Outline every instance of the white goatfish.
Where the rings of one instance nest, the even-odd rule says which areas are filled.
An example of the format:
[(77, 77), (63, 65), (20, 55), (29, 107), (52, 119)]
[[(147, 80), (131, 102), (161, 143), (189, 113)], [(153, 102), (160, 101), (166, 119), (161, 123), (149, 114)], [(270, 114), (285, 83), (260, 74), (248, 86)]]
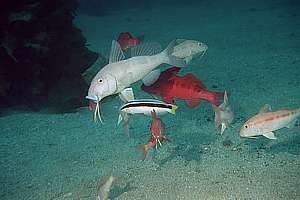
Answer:
[[(152, 45), (141, 45), (134, 47), (132, 51), (133, 57), (126, 59), (118, 42), (113, 40), (110, 54), (109, 63), (100, 70), (93, 79), (90, 85), (86, 98), (93, 101), (97, 104), (94, 117), (98, 117), (101, 122), (99, 103), (105, 97), (115, 94), (119, 94), (120, 98), (125, 102), (135, 99), (132, 90), (128, 90), (132, 83), (144, 79), (147, 84), (150, 84), (157, 80), (160, 74), (155, 68), (164, 63), (181, 67), (185, 67), (189, 60), (184, 57), (175, 56), (181, 51), (183, 51), (190, 46), (179, 46), (186, 40), (173, 40), (164, 51), (157, 53)], [(185, 56), (191, 56), (189, 53)], [(174, 54), (175, 49), (177, 53)]]
[(246, 137), (253, 138), (256, 136), (262, 135), (270, 139), (277, 139), (274, 135), (274, 133), (272, 132), (285, 127), (290, 128), (294, 126), (297, 120), (297, 119), (300, 115), (300, 108), (292, 110), (281, 110), (273, 112), (272, 113), (271, 108), (268, 104), (263, 107), (259, 113), (251, 118), (244, 124), (240, 130), (240, 136), (242, 137)]

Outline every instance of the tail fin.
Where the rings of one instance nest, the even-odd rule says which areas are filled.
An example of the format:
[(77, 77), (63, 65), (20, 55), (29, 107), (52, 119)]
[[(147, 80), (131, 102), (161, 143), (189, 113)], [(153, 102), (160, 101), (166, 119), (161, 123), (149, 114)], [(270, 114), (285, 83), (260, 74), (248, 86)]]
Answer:
[(218, 106), (220, 105), (224, 96), (224, 92), (211, 92), (212, 95), (211, 95), (209, 99), (207, 99), (210, 103), (215, 105)]
[(136, 37), (138, 39), (138, 43), (142, 41), (144, 39), (144, 35), (141, 35)]
[(173, 105), (172, 104), (171, 113), (174, 114), (175, 114), (178, 107), (179, 106)]
[(150, 149), (150, 145), (148, 144), (140, 144), (142, 145), (138, 145), (143, 149), (143, 155), (142, 160), (145, 160), (147, 156), (148, 150)]
[(176, 66), (180, 67), (184, 67), (188, 64), (184, 61), (186, 60), (183, 58), (178, 57), (173, 55), (174, 51), (174, 47), (179, 44), (175, 41), (177, 40), (172, 40), (174, 41), (171, 41), (167, 47), (162, 53), (165, 57), (166, 55), (166, 60), (163, 62), (165, 63)]

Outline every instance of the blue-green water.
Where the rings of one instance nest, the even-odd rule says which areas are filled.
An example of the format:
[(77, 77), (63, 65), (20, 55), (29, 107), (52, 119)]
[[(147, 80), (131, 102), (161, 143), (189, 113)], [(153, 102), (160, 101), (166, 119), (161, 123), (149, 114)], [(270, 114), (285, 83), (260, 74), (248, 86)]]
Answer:
[[(275, 132), (278, 140), (272, 140), (262, 137), (255, 139), (247, 139), (239, 137), (239, 129), (247, 119), (256, 114), (264, 104), (269, 103), (274, 110), (300, 107), (300, 17), (299, 12), (300, 4), (296, 1), (235, 1), (217, 2), (201, 1), (197, 3), (155, 4), (149, 9), (127, 5), (118, 9), (110, 9), (104, 16), (94, 16), (83, 14), (77, 16), (75, 23), (83, 32), (91, 49), (108, 56), (111, 42), (121, 32), (129, 31), (136, 35), (145, 34), (145, 40), (159, 42), (164, 48), (172, 39), (181, 38), (198, 40), (208, 44), (208, 51), (202, 59), (194, 61), (192, 65), (183, 69), (180, 74), (192, 73), (204, 82), (208, 89), (220, 91), (226, 90), (230, 93), (229, 101), (235, 114), (234, 124), (221, 135), (215, 130), (214, 114), (210, 105), (204, 101), (196, 108), (190, 110), (182, 100), (176, 100), (179, 107), (176, 115), (165, 115), (161, 117), (167, 126), (166, 134), (171, 140), (157, 149), (151, 149), (145, 161), (141, 161), (142, 151), (137, 145), (147, 143), (150, 137), (149, 128), (151, 121), (149, 117), (133, 116), (130, 125), (130, 139), (125, 135), (122, 127), (116, 127), (118, 116), (118, 109), (122, 102), (117, 97), (107, 100), (102, 106), (104, 125), (92, 121), (92, 113), (85, 108), (79, 108), (76, 113), (56, 114), (49, 114), (45, 111), (36, 113), (32, 112), (10, 111), (0, 119), (1, 188), (0, 199), (95, 199), (98, 180), (105, 176), (112, 174), (121, 178), (114, 182), (109, 199), (300, 199), (300, 163), (299, 150), (300, 144), (299, 125), (292, 129), (284, 128)], [(152, 97), (140, 89), (141, 81), (133, 85), (135, 96), (139, 98)]]

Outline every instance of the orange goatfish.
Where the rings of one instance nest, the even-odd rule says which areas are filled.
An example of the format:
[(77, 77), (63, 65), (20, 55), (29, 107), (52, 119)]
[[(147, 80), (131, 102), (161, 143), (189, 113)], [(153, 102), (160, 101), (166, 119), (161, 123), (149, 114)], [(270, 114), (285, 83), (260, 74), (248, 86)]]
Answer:
[(259, 113), (251, 118), (244, 124), (240, 130), (240, 136), (242, 137), (255, 138), (255, 136), (263, 135), (264, 136), (270, 139), (277, 139), (274, 135), (273, 131), (275, 131), (284, 127), (290, 128), (294, 126), (296, 123), (297, 119), (300, 115), (300, 108), (292, 110), (281, 110), (273, 112), (272, 113), (270, 105), (266, 104), (260, 111)]

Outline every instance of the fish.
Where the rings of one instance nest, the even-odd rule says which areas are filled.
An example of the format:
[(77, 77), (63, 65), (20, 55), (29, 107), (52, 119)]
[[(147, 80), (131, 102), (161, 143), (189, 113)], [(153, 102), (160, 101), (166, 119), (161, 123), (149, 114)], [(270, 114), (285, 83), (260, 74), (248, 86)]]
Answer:
[(177, 43), (178, 41), (180, 44), (176, 46), (172, 55), (176, 56), (177, 57), (182, 58), (184, 59), (186, 63), (190, 63), (191, 60), (196, 57), (200, 57), (200, 58), (204, 56), (208, 48), (208, 47), (205, 43), (194, 40), (177, 39)]
[(109, 194), (113, 181), (114, 181), (119, 178), (111, 175), (108, 177), (106, 177), (101, 180), (100, 181), (100, 182), (97, 189), (96, 196), (96, 200), (108, 200), (109, 198)]
[(158, 117), (155, 110), (153, 110), (152, 112), (151, 110), (152, 121), (150, 129), (151, 136), (149, 142), (146, 144), (144, 144), (140, 145), (143, 150), (143, 155), (142, 160), (145, 160), (149, 149), (154, 147), (157, 149), (158, 144), (161, 145), (162, 145), (162, 143), (168, 140), (166, 136), (164, 135), (165, 133), (165, 125), (161, 119), (159, 118)]
[(120, 46), (123, 51), (127, 51), (130, 48), (136, 46), (144, 39), (144, 35), (136, 36), (138, 37), (133, 37), (131, 33), (129, 32), (123, 32), (121, 33), (120, 33), (118, 38), (117, 40), (120, 45)]
[(260, 111), (259, 113), (247, 120), (241, 128), (240, 131), (240, 137), (255, 138), (261, 135), (269, 139), (277, 139), (275, 136), (273, 131), (275, 131), (285, 127), (290, 128), (291, 128), (296, 124), (297, 120), (297, 119), (300, 115), (300, 108), (291, 110), (287, 109), (282, 110), (274, 111), (271, 110), (271, 106), (267, 103)]
[(119, 108), (119, 116), (117, 125), (119, 125), (123, 120), (126, 134), (129, 136), (129, 130), (128, 126), (129, 122), (129, 115), (138, 114), (142, 114), (147, 116), (151, 116), (153, 111), (159, 115), (163, 115), (168, 113), (175, 114), (178, 107), (176, 105), (172, 104), (168, 104), (162, 101), (157, 100), (153, 99), (142, 99), (138, 100), (133, 100), (126, 103)]
[(165, 63), (172, 65), (176, 64), (181, 67), (186, 66), (185, 60), (181, 58), (172, 55), (175, 47), (179, 45), (175, 40), (169, 43), (166, 49), (159, 53), (155, 49), (156, 45), (137, 45), (132, 52), (135, 53), (132, 58), (125, 59), (125, 57), (118, 42), (113, 40), (110, 54), (109, 63), (102, 68), (95, 76), (91, 82), (86, 98), (96, 103), (94, 114), (94, 120), (97, 121), (97, 118), (103, 123), (100, 113), (100, 105), (101, 100), (108, 96), (118, 94), (123, 101), (126, 102), (134, 99), (133, 91), (130, 85), (144, 78), (148, 80), (147, 75), (154, 79), (158, 79), (159, 73), (155, 77), (151, 72), (161, 64)]
[(226, 90), (224, 93), (224, 99), (222, 104), (218, 106), (212, 104), (213, 109), (215, 113), (215, 124), (216, 128), (217, 128), (221, 127), (220, 132), (221, 136), (222, 135), (225, 129), (228, 128), (233, 121), (234, 117), (234, 114), (228, 101), (228, 98)]
[(177, 67), (172, 67), (161, 73), (159, 77), (156, 82), (151, 85), (147, 85), (143, 84), (141, 87), (142, 90), (146, 92), (154, 95), (159, 96), (167, 103), (175, 104), (174, 98), (182, 99), (186, 101), (187, 105), (192, 108), (198, 106), (201, 100), (206, 100), (212, 104), (219, 106), (220, 104), (220, 97), (223, 97), (224, 93), (222, 92), (215, 92), (207, 90), (202, 82), (196, 77), (193, 74), (189, 73), (182, 77), (177, 75), (181, 68)]

